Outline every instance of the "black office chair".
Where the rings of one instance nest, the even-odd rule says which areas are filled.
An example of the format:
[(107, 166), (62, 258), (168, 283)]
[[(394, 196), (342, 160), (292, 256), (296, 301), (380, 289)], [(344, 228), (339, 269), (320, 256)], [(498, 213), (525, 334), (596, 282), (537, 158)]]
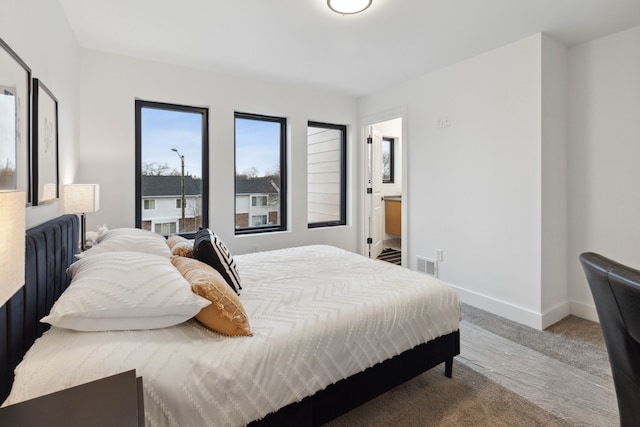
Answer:
[(607, 348), (617, 397), (621, 426), (637, 426), (640, 421), (640, 271), (636, 270), (594, 253), (582, 253), (580, 259), (593, 296)]

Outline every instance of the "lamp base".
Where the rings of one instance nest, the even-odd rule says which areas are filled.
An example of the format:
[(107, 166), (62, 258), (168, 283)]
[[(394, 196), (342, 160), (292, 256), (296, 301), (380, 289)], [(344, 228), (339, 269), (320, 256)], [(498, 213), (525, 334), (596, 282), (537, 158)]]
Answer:
[(82, 252), (84, 252), (86, 248), (86, 218), (85, 213), (81, 213), (81, 229), (80, 233), (81, 243), (80, 248)]

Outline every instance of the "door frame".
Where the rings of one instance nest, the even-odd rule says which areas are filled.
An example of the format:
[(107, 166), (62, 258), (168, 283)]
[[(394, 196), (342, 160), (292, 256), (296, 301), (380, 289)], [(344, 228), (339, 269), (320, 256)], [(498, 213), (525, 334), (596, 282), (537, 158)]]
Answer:
[(402, 143), (402, 171), (401, 175), (402, 179), (402, 205), (401, 214), (402, 228), (401, 235), (402, 267), (409, 267), (410, 252), (409, 254), (408, 211), (409, 202), (408, 195), (408, 150), (409, 146), (408, 135), (408, 115), (407, 106), (396, 108), (364, 116), (360, 118), (360, 136), (358, 139), (358, 144), (361, 155), (361, 185), (357, 192), (360, 194), (361, 212), (360, 242), (359, 246), (361, 255), (368, 256), (368, 245), (365, 243), (368, 236), (368, 207), (366, 189), (368, 174), (367, 140), (369, 127), (378, 123), (399, 118), (402, 120), (402, 129), (401, 133)]

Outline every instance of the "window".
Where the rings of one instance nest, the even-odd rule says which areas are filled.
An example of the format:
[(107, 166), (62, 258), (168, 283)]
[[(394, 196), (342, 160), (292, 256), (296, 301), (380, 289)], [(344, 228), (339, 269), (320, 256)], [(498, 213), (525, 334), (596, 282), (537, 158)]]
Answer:
[(268, 196), (264, 195), (266, 196), (252, 196), (252, 206), (256, 207), (257, 206), (267, 206), (267, 204)]
[(312, 122), (308, 122), (307, 156), (307, 170), (308, 204), (307, 211), (309, 228), (333, 226), (346, 224), (346, 126)]
[(252, 225), (255, 227), (263, 226), (267, 224), (267, 215), (253, 215), (251, 221)]
[(191, 238), (199, 228), (208, 226), (208, 110), (203, 108), (136, 100), (135, 104), (136, 146), (136, 226), (162, 234), (179, 233)]
[(168, 223), (156, 223), (154, 226), (154, 231), (157, 233), (165, 235), (174, 234), (175, 234), (177, 230), (176, 223), (174, 222), (170, 222)]
[(152, 199), (144, 199), (144, 210), (155, 210), (156, 208), (156, 200)]
[(382, 142), (382, 161), (383, 163), (382, 168), (382, 173), (383, 183), (394, 183), (394, 138), (383, 137)]
[(282, 118), (242, 113), (235, 113), (235, 233), (240, 234), (286, 230), (286, 119)]

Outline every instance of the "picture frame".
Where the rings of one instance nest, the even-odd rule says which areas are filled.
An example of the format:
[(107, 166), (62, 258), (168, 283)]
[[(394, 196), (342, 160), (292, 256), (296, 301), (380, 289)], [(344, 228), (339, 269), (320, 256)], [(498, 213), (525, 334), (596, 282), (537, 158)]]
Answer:
[(30, 163), (31, 147), (30, 129), (31, 119), (31, 70), (17, 54), (4, 40), (0, 38), (0, 190), (20, 190), (25, 191), (27, 207), (31, 205), (32, 197), (31, 167)]
[(38, 79), (33, 78), (33, 119), (32, 123), (33, 149), (32, 165), (33, 171), (33, 206), (54, 201), (59, 198), (59, 174), (58, 151), (58, 101), (51, 91)]

